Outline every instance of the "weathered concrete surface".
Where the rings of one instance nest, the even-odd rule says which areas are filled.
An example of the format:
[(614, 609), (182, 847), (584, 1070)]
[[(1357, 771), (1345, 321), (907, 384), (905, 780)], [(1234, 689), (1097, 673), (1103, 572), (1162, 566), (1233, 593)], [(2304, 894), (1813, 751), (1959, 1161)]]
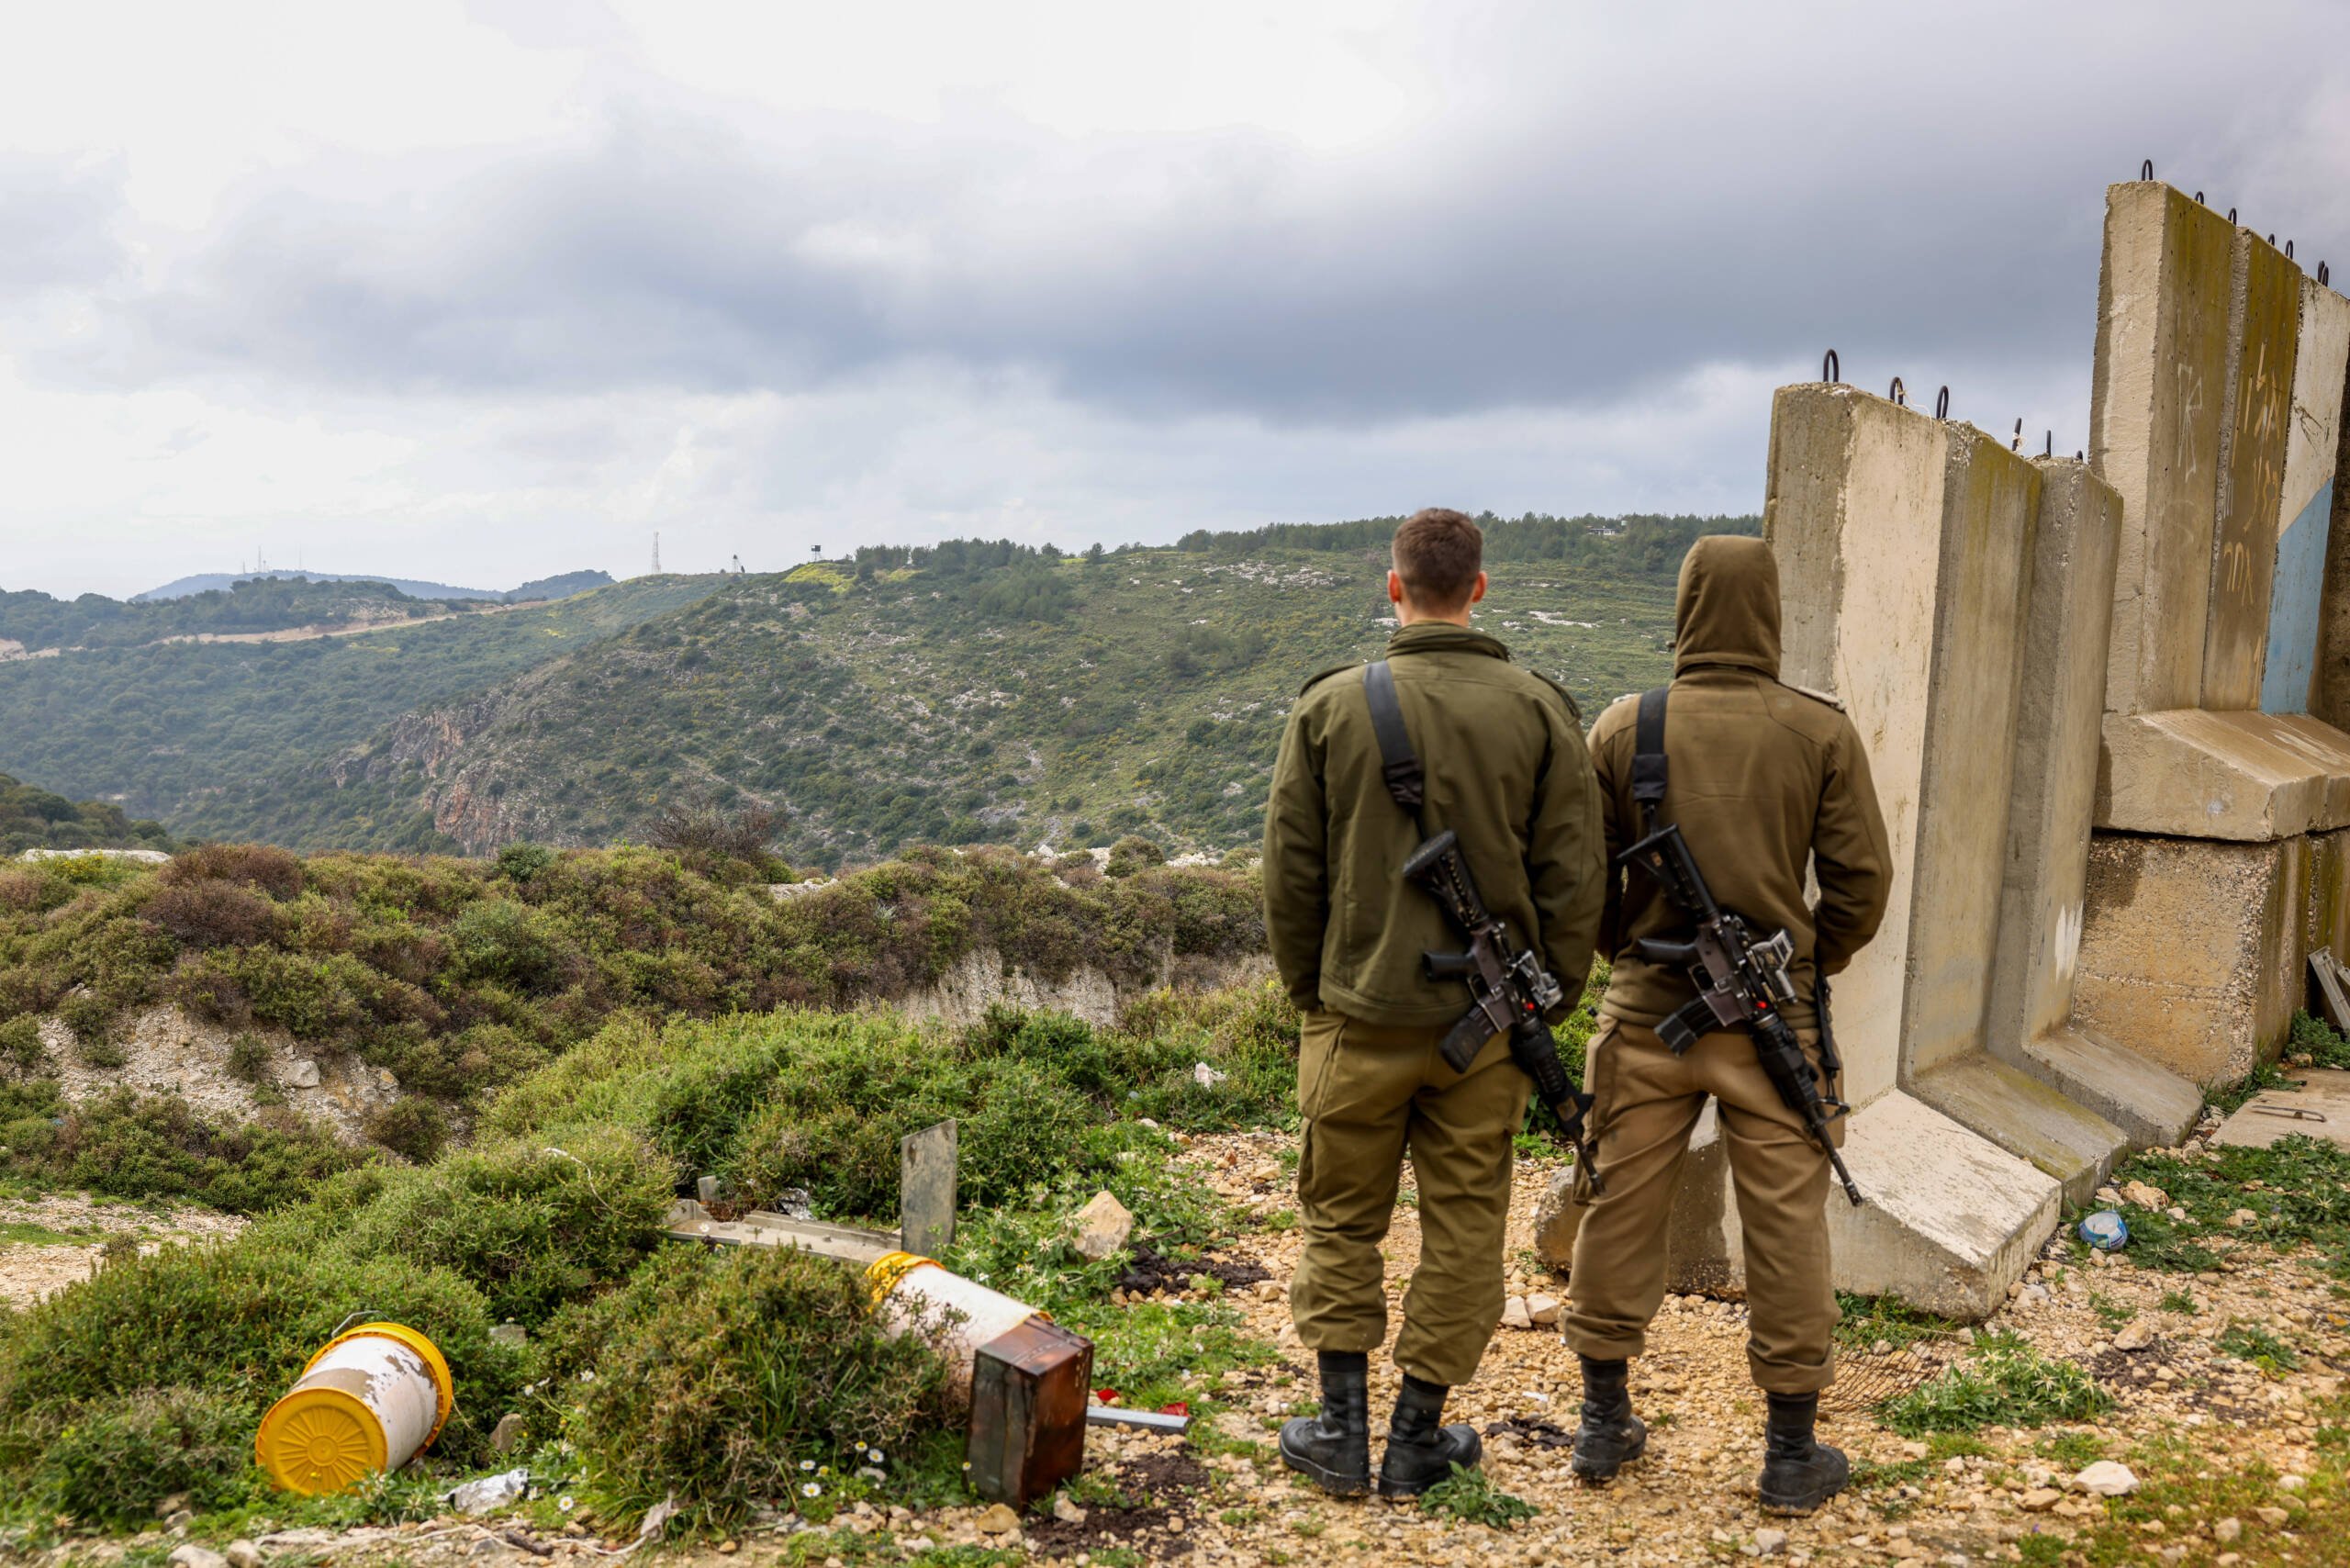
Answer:
[(2131, 1142), (2122, 1129), (2096, 1112), (2076, 1103), (2057, 1088), (2020, 1069), (1978, 1053), (1955, 1059), (1915, 1078), (1909, 1086), (1915, 1097), (2059, 1182), (2066, 1204), (2084, 1204)]
[[(1908, 951), (1909, 974), (1904, 999), (1902, 1081), (1983, 1050), (1991, 969), (2006, 879), (2008, 821), (2016, 760), (2019, 703), (2027, 644), (2022, 626), (2031, 590), (2042, 477), (2039, 468), (1969, 425), (1947, 425), (1941, 557), (1930, 685), (1909, 698), (1926, 705), (1925, 756)], [(1856, 652), (1889, 633), (1884, 626), (1855, 625), (1845, 639)]]
[(2146, 181), (2109, 188), (2092, 388), (2090, 461), (2093, 470), (2114, 486), (2122, 502), (2106, 699), (2109, 709), (2124, 713), (2194, 706), (2200, 699), (2211, 571), (2221, 414), (2231, 345), (2229, 311), (2235, 235), (2225, 219), (2165, 185)]
[(2183, 709), (2159, 712), (2106, 715), (2095, 811), (2096, 824), (2101, 829), (2259, 842), (2350, 824), (2350, 736), (2310, 715)]
[(2087, 913), (2076, 980), (2076, 1018), (2082, 1026), (2199, 1083), (2212, 1085), (2235, 1080), (2275, 1055), (2301, 998), (2311, 844), (2307, 838), (2255, 843), (2099, 834), (2089, 858)]
[(2122, 514), (2119, 495), (2076, 461), (2044, 460), (2041, 466), (2040, 512), (2021, 643), (2023, 656), (2015, 729), (2015, 756), (1995, 959), (1986, 1024), (1986, 1044), (1999, 1059), (2021, 1066), (2027, 1042), (2064, 1025), (2072, 1012), (2072, 985), (2080, 938), (2091, 816), (2096, 798), (2114, 563)]
[(2293, 1070), (2292, 1077), (2301, 1088), (2268, 1090), (2255, 1097), (2229, 1117), (2212, 1139), (2217, 1144), (2266, 1148), (2282, 1137), (2297, 1134), (2320, 1138), (2350, 1148), (2350, 1070), (2315, 1069)]
[(1892, 1090), (1898, 1077), (1926, 749), (1927, 703), (1933, 665), (1938, 584), (1942, 566), (1949, 426), (1848, 386), (1821, 384), (1782, 388), (1774, 398), (1764, 529), (1788, 586), (1783, 625), (1783, 678), (1835, 694), (1845, 704), (1866, 746), (1888, 834), (1892, 867), (1887, 912), (1879, 935), (1837, 981), (1837, 1014), (1849, 1095), (1857, 1105)]
[(2300, 272), (2279, 251), (2248, 230), (2237, 230), (2231, 291), (2231, 353), (2223, 402), (2213, 558), (2200, 706), (2222, 711), (2260, 706), (2268, 625), (2301, 298)]
[(2069, 1024), (2033, 1038), (2025, 1047), (2027, 1070), (2076, 1103), (2118, 1127), (2132, 1149), (2176, 1145), (2199, 1120), (2204, 1103), (2200, 1088), (2194, 1082), (2089, 1030)]
[(2007, 1286), (2020, 1277), (2060, 1215), (2058, 1181), (1987, 1142), (1916, 1098), (1898, 1092), (1883, 1097), (1854, 1115), (1842, 1153), (1867, 1201), (1856, 1209), (1832, 1191), (1828, 1206), (1836, 1282), (1841, 1289), (1866, 1294), (1896, 1294), (1928, 1311), (1974, 1322), (2003, 1304)]
[(2345, 377), (2350, 377), (2350, 300), (2307, 275), (2300, 279), (2300, 312), (2267, 638), (2260, 707), (2271, 712), (2303, 712), (2311, 710), (2329, 539), (2336, 488)]
[[(2311, 714), (2336, 727), (2350, 730), (2350, 419), (2337, 420), (2334, 473), (2344, 477), (2332, 487), (2332, 513), (2324, 551), (2324, 571), (2318, 621), (2316, 655), (2310, 705)], [(2350, 410), (2350, 387), (2344, 387), (2344, 408)]]
[[(1975, 1321), (1999, 1306), (2059, 1216), (2060, 1183), (1906, 1093), (1896, 1091), (1882, 1096), (1853, 1116), (1842, 1152), (1867, 1202), (1856, 1211), (1833, 1185), (1827, 1201), (1836, 1287), (1861, 1294), (1894, 1293), (1930, 1311)], [(1743, 1248), (1728, 1161), (1714, 1112), (1709, 1106), (1695, 1129), (1668, 1227), (1668, 1285), (1674, 1291), (1734, 1295), (1743, 1290)], [(1538, 1216), (1537, 1254), (1556, 1267), (1571, 1262), (1573, 1233), (1580, 1217), (1561, 1198), (1561, 1177)]]

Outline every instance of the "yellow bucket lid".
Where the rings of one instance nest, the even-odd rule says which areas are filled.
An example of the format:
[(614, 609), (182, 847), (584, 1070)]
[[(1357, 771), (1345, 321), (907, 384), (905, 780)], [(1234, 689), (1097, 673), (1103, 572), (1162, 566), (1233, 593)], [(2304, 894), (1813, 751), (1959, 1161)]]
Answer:
[(330, 1339), (305, 1365), (305, 1375), (333, 1350), (352, 1339), (370, 1337), (392, 1338), (416, 1352), (425, 1364), (435, 1384), (437, 1418), (423, 1442), (428, 1447), (438, 1436), (453, 1408), (453, 1378), (445, 1359), (430, 1338), (408, 1327), (387, 1321), (374, 1321), (359, 1325)]
[(324, 1386), (297, 1389), (275, 1403), (263, 1419), (255, 1442), (256, 1461), (278, 1486), (302, 1495), (340, 1494), (369, 1473), (386, 1469), (387, 1459), (386, 1437), (374, 1413), (357, 1397), (341, 1389)]

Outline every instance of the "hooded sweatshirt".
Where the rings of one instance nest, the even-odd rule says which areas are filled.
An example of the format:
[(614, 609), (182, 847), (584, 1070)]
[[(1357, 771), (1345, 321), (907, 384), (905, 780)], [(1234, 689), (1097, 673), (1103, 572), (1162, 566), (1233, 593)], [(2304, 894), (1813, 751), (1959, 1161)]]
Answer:
[[(1874, 935), (1886, 912), (1890, 868), (1886, 834), (1860, 736), (1834, 702), (1779, 683), (1780, 604), (1777, 562), (1762, 539), (1710, 535), (1696, 542), (1682, 566), (1676, 602), (1674, 669), (1664, 727), (1669, 784), (1656, 823), (1675, 823), (1719, 904), (1746, 917), (1762, 936), (1784, 927), (1794, 940), (1798, 1002), (1784, 1009), (1792, 1025), (1809, 1029), (1816, 973), (1839, 973)], [(1602, 1014), (1649, 1026), (1694, 998), (1696, 990), (1680, 967), (1655, 965), (1637, 956), (1639, 938), (1686, 939), (1690, 925), (1644, 875), (1614, 869), (1614, 857), (1643, 834), (1641, 813), (1631, 795), (1638, 698), (1620, 699), (1600, 716), (1590, 737), (1612, 870), (1600, 943), (1614, 963)], [(1805, 899), (1807, 868), (1818, 879), (1817, 905)]]

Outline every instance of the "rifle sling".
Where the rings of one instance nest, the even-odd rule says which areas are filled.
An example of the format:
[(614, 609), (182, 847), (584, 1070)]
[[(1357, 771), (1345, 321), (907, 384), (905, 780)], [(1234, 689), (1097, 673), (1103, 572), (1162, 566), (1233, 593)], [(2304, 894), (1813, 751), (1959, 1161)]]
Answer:
[(1666, 794), (1669, 768), (1663, 742), (1669, 686), (1645, 691), (1640, 697), (1637, 715), (1631, 794), (1642, 812), (1642, 836), (1655, 833), (1656, 820)]
[(1401, 709), (1391, 667), (1384, 660), (1365, 666), (1364, 686), (1371, 720), (1382, 759), (1382, 778), (1393, 801), (1419, 825), (1425, 796), (1425, 771), (1413, 745)]

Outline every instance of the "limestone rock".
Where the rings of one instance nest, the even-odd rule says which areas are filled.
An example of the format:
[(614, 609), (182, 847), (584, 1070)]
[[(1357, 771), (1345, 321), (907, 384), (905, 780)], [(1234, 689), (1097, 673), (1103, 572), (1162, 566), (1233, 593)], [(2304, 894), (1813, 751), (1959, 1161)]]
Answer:
[(980, 1514), (975, 1523), (976, 1529), (983, 1535), (1002, 1536), (1017, 1533), (1020, 1527), (1018, 1516), (1006, 1505), (997, 1502)]
[(2226, 1222), (2231, 1227), (2243, 1228), (2253, 1226), (2258, 1223), (2259, 1217), (2255, 1212), (2248, 1208), (2238, 1208), (2231, 1213)]
[(502, 1454), (510, 1453), (521, 1439), (524, 1428), (523, 1417), (518, 1413), (507, 1412), (497, 1423), (490, 1437), (490, 1442), (495, 1451)]
[(1511, 1296), (1505, 1304), (1501, 1322), (1504, 1328), (1517, 1329), (1527, 1329), (1532, 1327), (1526, 1298), (1519, 1296)]
[(286, 1071), (285, 1081), (287, 1087), (295, 1089), (313, 1089), (319, 1086), (321, 1080), (320, 1069), (315, 1059), (304, 1058), (295, 1061)]
[(1537, 1209), (1534, 1223), (1533, 1250), (1545, 1264), (1562, 1269), (1571, 1265), (1574, 1241), (1583, 1212), (1572, 1203), (1573, 1170), (1570, 1168), (1553, 1176)]
[(1078, 1231), (1071, 1246), (1080, 1255), (1093, 1262), (1102, 1260), (1125, 1246), (1131, 1236), (1135, 1223), (1134, 1216), (1113, 1195), (1104, 1191), (1099, 1193), (1078, 1212), (1076, 1218)]
[(2128, 1467), (2113, 1461), (2099, 1461), (2087, 1467), (2074, 1477), (2073, 1484), (2076, 1489), (2105, 1496), (2127, 1495), (2138, 1487), (2138, 1479)]
[(1527, 1314), (1532, 1325), (1539, 1327), (1553, 1326), (1559, 1323), (1563, 1305), (1558, 1298), (1543, 1293), (1533, 1293), (1525, 1297)]
[(2221, 1544), (2232, 1544), (2241, 1539), (2243, 1529), (2242, 1520), (2233, 1517), (2228, 1517), (2216, 1521), (2212, 1528), (2214, 1539)]
[(220, 1553), (193, 1543), (180, 1545), (172, 1552), (168, 1561), (175, 1568), (227, 1568), (227, 1561)]
[(2254, 1510), (2255, 1516), (2271, 1528), (2280, 1528), (2290, 1520), (2288, 1510), (2275, 1506), (2264, 1506)]
[(2146, 1349), (2154, 1338), (2153, 1328), (2143, 1319), (2133, 1319), (2116, 1333), (2112, 1344), (2117, 1350), (2134, 1351)]
[(1226, 1081), (1229, 1075), (1214, 1068), (1204, 1061), (1196, 1062), (1192, 1073), (1194, 1082), (1203, 1089), (1214, 1089)]
[(2307, 1485), (2307, 1478), (2301, 1475), (2288, 1473), (2280, 1476), (2277, 1484), (2280, 1490), (2290, 1493), (2303, 1491)]
[(259, 1568), (264, 1559), (255, 1542), (241, 1539), (231, 1542), (225, 1550), (224, 1556), (229, 1568)]
[(1075, 1504), (1065, 1492), (1056, 1495), (1052, 1510), (1054, 1518), (1061, 1522), (1073, 1525), (1082, 1525), (1088, 1518), (1087, 1511)]
[(2170, 1201), (2167, 1193), (2143, 1182), (2134, 1180), (2126, 1183), (2121, 1190), (2121, 1196), (2127, 1203), (2143, 1208), (2159, 1211), (2168, 1207)]
[(1785, 1551), (1789, 1539), (1786, 1530), (1776, 1529), (1763, 1529), (1756, 1531), (1753, 1540), (1753, 1546), (1759, 1555), (1773, 1555)]
[(2063, 1494), (2054, 1488), (2042, 1486), (2027, 1491), (2020, 1499), (2020, 1506), (2024, 1511), (2036, 1513), (2049, 1511), (2061, 1500)]

